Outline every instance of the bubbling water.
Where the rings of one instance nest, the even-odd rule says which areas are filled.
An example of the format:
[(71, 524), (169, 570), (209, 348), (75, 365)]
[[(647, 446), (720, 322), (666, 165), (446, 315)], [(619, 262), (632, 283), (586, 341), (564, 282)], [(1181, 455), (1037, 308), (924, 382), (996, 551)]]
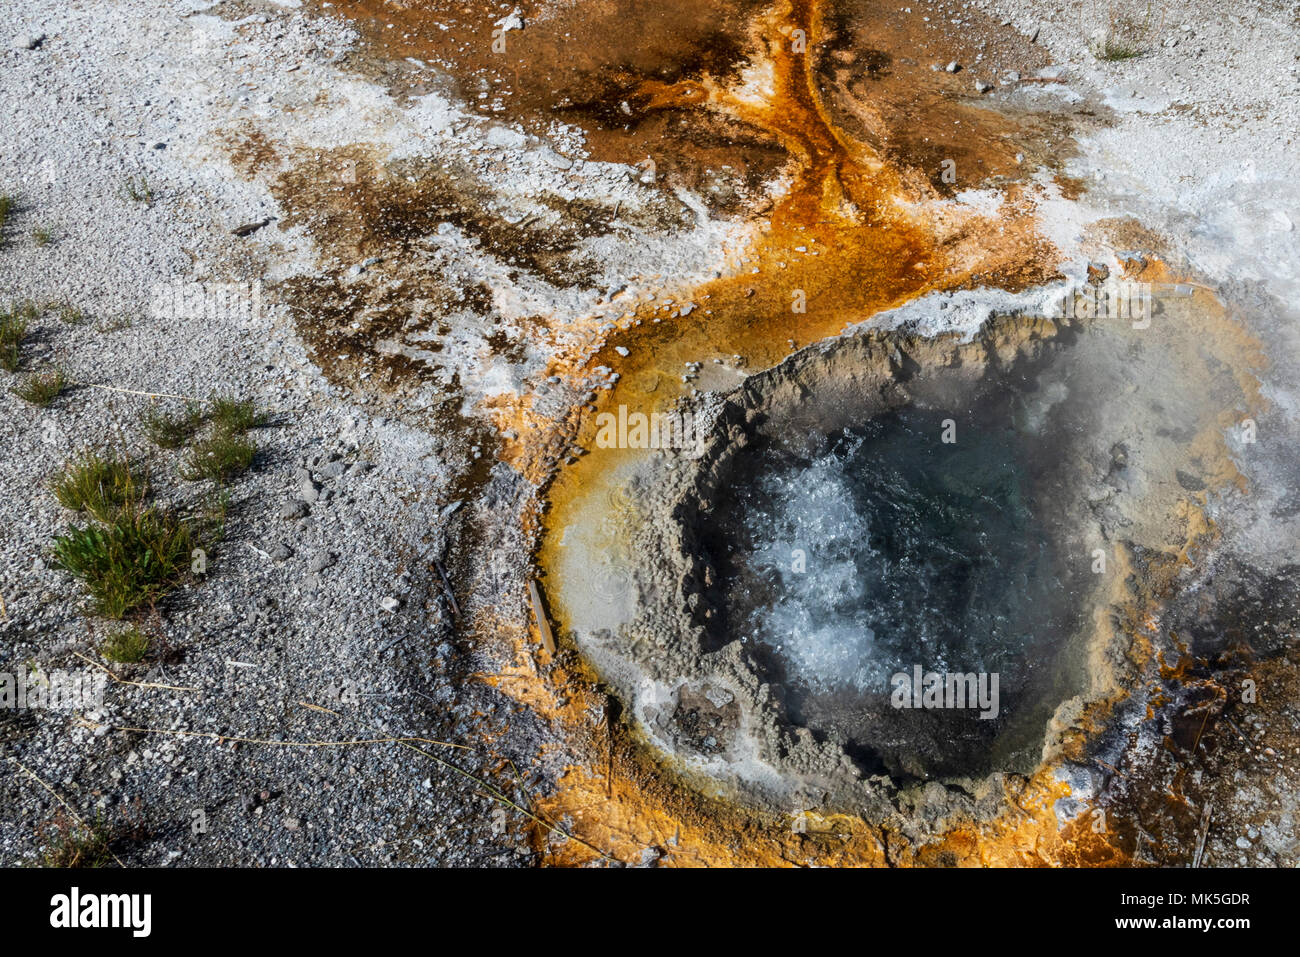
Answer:
[(873, 417), (863, 424), (797, 446), (760, 437), (740, 452), (703, 538), (721, 574), (715, 596), (726, 638), (748, 644), (783, 688), (793, 719), (873, 749), (885, 739), (905, 740), (904, 716), (890, 712), (891, 677), (920, 667), (927, 672), (999, 675), (1002, 700), (998, 718), (971, 722), (971, 713), (921, 719), (948, 725), (952, 739), (983, 750), (1040, 683), (1049, 683), (1053, 653), (1075, 629), (1073, 592), (1052, 530), (1050, 502), (1042, 500), (1053, 468), (1041, 435), (1014, 429), (1006, 397), (957, 414), (908, 406)]

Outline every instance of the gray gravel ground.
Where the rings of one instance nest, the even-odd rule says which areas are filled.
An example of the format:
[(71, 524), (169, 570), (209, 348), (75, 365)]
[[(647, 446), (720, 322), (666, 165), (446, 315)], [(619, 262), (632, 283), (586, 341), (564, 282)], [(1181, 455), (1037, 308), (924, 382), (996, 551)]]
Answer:
[[(0, 300), (62, 301), (85, 312), (82, 325), (42, 314), (24, 349), (25, 370), (58, 365), (74, 384), (48, 409), (32, 407), (8, 391), (18, 377), (5, 373), (1, 395), (0, 548), (0, 670), (87, 668), (100, 639), (117, 627), (89, 614), (78, 583), (48, 565), (50, 540), (74, 521), (46, 487), (62, 463), (82, 448), (123, 447), (144, 457), (163, 502), (192, 506), (212, 489), (179, 478), (180, 453), (155, 450), (144, 439), (138, 418), (151, 400), (133, 392), (247, 397), (272, 414), (254, 434), (259, 450), (253, 470), (232, 484), (226, 535), (205, 577), (172, 595), (146, 627), (166, 643), (165, 661), (118, 670), (124, 679), (185, 690), (109, 684), (101, 710), (0, 712), (3, 757), (0, 772), (0, 864), (31, 862), (44, 848), (61, 804), (33, 775), (89, 820), (100, 816), (117, 836), (113, 849), (126, 864), (516, 864), (530, 860), (515, 812), (494, 814), (481, 786), (424, 755), (391, 743), (333, 747), (216, 743), (210, 736), (302, 742), (412, 736), (462, 744), (468, 749), (416, 745), (517, 795), (522, 784), (499, 774), (503, 756), (527, 771), (537, 736), (495, 691), (463, 679), (469, 666), (432, 561), (448, 559), (447, 476), (436, 437), (369, 414), (319, 378), (280, 312), (269, 304), (181, 315), (154, 307), (160, 283), (249, 282), (269, 273), (265, 255), (230, 230), (274, 212), (264, 192), (197, 159), (204, 125), (220, 120), (183, 86), (199, 66), (214, 69), (213, 87), (242, 110), (237, 77), (215, 72), (217, 53), (186, 44), (188, 3), (30, 4), (7, 14), (0, 89), (0, 183), (17, 198), (0, 255)], [(287, 16), (274, 38), (261, 33), (270, 64), (329, 56), (347, 33), (336, 23)], [(129, 199), (127, 183), (147, 180), (152, 203)], [(275, 250), (277, 266), (294, 262), (293, 243)], [(30, 233), (51, 229), (53, 242), (39, 246)], [(301, 702), (329, 706), (338, 716), (308, 710)]]

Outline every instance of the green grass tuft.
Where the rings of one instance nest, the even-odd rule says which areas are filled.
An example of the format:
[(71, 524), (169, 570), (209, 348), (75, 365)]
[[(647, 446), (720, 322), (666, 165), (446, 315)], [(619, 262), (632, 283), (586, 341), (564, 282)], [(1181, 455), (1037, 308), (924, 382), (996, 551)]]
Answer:
[(101, 819), (89, 826), (73, 821), (61, 813), (54, 823), (55, 832), (44, 851), (41, 860), (42, 866), (49, 868), (99, 868), (107, 866), (114, 861), (110, 845), (111, 835)]
[(21, 364), (21, 347), (35, 312), (34, 308), (30, 303), (11, 307), (9, 311), (0, 313), (0, 366), (11, 373), (17, 371)]
[(190, 402), (181, 410), (175, 413), (169, 413), (159, 410), (153, 403), (143, 413), (140, 420), (142, 428), (152, 442), (162, 448), (173, 449), (181, 447), (196, 434), (203, 422), (203, 413), (198, 403)]
[(57, 368), (48, 372), (32, 374), (26, 378), (22, 384), (11, 389), (13, 393), (31, 404), (43, 407), (48, 405), (62, 393), (67, 383), (64, 373)]
[(1159, 18), (1154, 3), (1147, 3), (1144, 9), (1138, 10), (1139, 3), (1126, 1), (1121, 3), (1107, 6), (1105, 22), (1091, 33), (1088, 39), (1088, 50), (1099, 60), (1109, 62), (1121, 61), (1139, 57), (1146, 53), (1164, 26), (1165, 12), (1163, 6), (1159, 10)]
[(141, 662), (147, 655), (150, 644), (150, 638), (133, 625), (123, 631), (111, 635), (102, 642), (99, 648), (100, 654), (107, 660), (117, 663), (131, 664)]
[(1090, 50), (1097, 59), (1108, 62), (1123, 61), (1141, 56), (1145, 51), (1145, 47), (1131, 45), (1108, 34), (1102, 37), (1096, 38), (1090, 43)]
[(191, 524), (181, 520), (172, 512), (151, 507), (127, 507), (101, 526), (77, 527), (54, 539), (54, 565), (81, 579), (103, 615), (115, 619), (152, 603), (178, 584), (186, 574), (197, 537)]
[(205, 503), (206, 507), (204, 512), (205, 526), (205, 534), (209, 542), (214, 544), (223, 539), (231, 501), (231, 495), (229, 491), (224, 489), (219, 489), (208, 496)]
[(256, 454), (256, 446), (244, 436), (221, 431), (195, 444), (191, 449), (182, 472), (183, 477), (190, 482), (208, 478), (221, 486), (250, 468)]
[(155, 197), (146, 177), (142, 175), (129, 177), (123, 184), (122, 191), (124, 197), (134, 202), (151, 205)]
[(101, 521), (109, 522), (121, 509), (139, 506), (146, 496), (147, 486), (143, 479), (136, 474), (129, 459), (123, 454), (100, 455), (95, 453), (87, 453), (79, 459), (68, 464), (53, 485), (53, 491), (57, 501), (65, 507), (77, 511), (85, 511)]
[(217, 429), (230, 435), (242, 433), (265, 424), (266, 414), (256, 409), (253, 400), (237, 400), (225, 397), (216, 397), (211, 400), (210, 416)]
[(63, 322), (69, 325), (82, 325), (88, 318), (81, 309), (68, 303), (60, 303), (56, 305), (58, 318)]
[(54, 234), (48, 227), (38, 227), (32, 230), (32, 237), (37, 246), (44, 247), (50, 244), (54, 239)]

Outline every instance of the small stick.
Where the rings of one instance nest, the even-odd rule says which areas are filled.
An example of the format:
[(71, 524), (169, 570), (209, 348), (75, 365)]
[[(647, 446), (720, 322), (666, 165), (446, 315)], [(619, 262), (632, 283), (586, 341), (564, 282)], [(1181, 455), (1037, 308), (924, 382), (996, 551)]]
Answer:
[[(232, 743), (254, 745), (314, 748), (329, 748), (390, 743), (405, 744), (415, 742), (470, 751), (471, 747), (455, 743), (419, 737), (388, 737), (327, 741), (310, 741), (259, 739), (227, 736), (214, 732), (201, 732), (184, 730), (112, 726), (90, 721), (86, 719), (80, 719), (82, 724), (92, 729), (105, 728), (112, 731), (205, 738), (216, 744)], [(337, 716), (337, 712), (304, 702), (298, 702), (303, 706)]]
[(434, 563), (439, 573), (446, 593), (452, 608), (453, 615), (459, 617), (460, 612), (452, 590), (450, 582), (443, 566), (440, 560), (434, 558)]
[(543, 645), (549, 654), (554, 655), (556, 651), (556, 647), (550, 627), (545, 615), (540, 593), (535, 579), (529, 579), (529, 590), (533, 609), (538, 625)]
[(1212, 808), (1211, 804), (1207, 800), (1201, 816), (1200, 833), (1192, 864), (1192, 868), (1199, 868), (1202, 859), (1205, 843), (1208, 836), (1209, 825), (1211, 816)]
[[(604, 860), (611, 861), (616, 860), (598, 848), (573, 834), (547, 820), (542, 816), (510, 799), (507, 795), (483, 779), (434, 754), (412, 744), (408, 740), (394, 739), (395, 743), (430, 759), (446, 770), (468, 780), (487, 791), (490, 798), (499, 804), (514, 809), (551, 833), (558, 834), (593, 852)], [(324, 707), (312, 705), (312, 709), (323, 711), (341, 717), (338, 713)]]
[(121, 678), (110, 669), (78, 652), (73, 652), (74, 656), (80, 658), (95, 667), (103, 671), (116, 683), (144, 688), (177, 691), (198, 692), (199, 688), (175, 686), (153, 683), (139, 682)]
[(1221, 716), (1245, 743), (1247, 752), (1252, 751), (1252, 745), (1250, 740), (1228, 716), (1222, 714)]
[(1207, 710), (1201, 726), (1193, 745), (1192, 752), (1195, 753), (1198, 747), (1206, 725), (1209, 715), (1209, 711)]
[(259, 221), (241, 225), (232, 229), (232, 234), (239, 237), (245, 237), (254, 233), (268, 225), (271, 221), (270, 217)]
[(1127, 778), (1127, 775), (1118, 768), (1111, 764), (1099, 758), (1094, 758), (1094, 761), (1100, 765), (1108, 769), (1112, 772), (1122, 777)]
[(612, 769), (613, 757), (612, 755), (614, 743), (613, 738), (613, 724), (607, 706), (605, 717), (605, 722), (607, 727), (606, 744), (606, 781), (607, 799), (612, 800), (612, 788), (613, 782)]
[(203, 401), (191, 396), (133, 390), (101, 384), (73, 382), (69, 384), (77, 385), (82, 387), (150, 397), (155, 398), (161, 397), (166, 398), (186, 399), (193, 401)]

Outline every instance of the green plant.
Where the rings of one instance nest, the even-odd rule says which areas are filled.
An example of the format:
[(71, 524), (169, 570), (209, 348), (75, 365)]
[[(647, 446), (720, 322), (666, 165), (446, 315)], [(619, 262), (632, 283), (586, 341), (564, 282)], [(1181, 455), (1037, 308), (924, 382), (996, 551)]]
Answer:
[(63, 372), (57, 368), (47, 372), (33, 374), (27, 377), (22, 384), (11, 389), (13, 393), (28, 402), (38, 406), (47, 406), (62, 393), (67, 381)]
[(67, 815), (61, 813), (53, 822), (54, 833), (42, 855), (41, 865), (48, 868), (97, 868), (107, 866), (113, 859), (110, 843), (111, 836), (105, 824), (99, 819), (92, 825), (72, 821)]
[(244, 432), (264, 424), (266, 420), (265, 414), (256, 409), (254, 402), (250, 400), (237, 400), (225, 397), (214, 397), (211, 401), (210, 417), (217, 429), (231, 435)]
[(142, 175), (129, 177), (123, 184), (123, 193), (126, 198), (134, 202), (141, 202), (151, 206), (154, 200), (154, 194), (146, 178)]
[(207, 498), (205, 516), (205, 533), (209, 542), (214, 544), (220, 541), (225, 536), (225, 527), (231, 499), (230, 491), (223, 489), (218, 489)]
[(179, 448), (195, 435), (203, 421), (203, 413), (197, 402), (187, 402), (183, 409), (175, 413), (168, 413), (151, 404), (142, 415), (140, 421), (143, 429), (152, 442), (160, 447), (171, 449)]
[(1127, 43), (1108, 32), (1103, 32), (1090, 39), (1089, 49), (1097, 59), (1109, 62), (1125, 60), (1138, 57), (1144, 52), (1144, 48)]
[(180, 582), (188, 569), (188, 563), (197, 539), (193, 526), (169, 511), (151, 507), (131, 506), (122, 509), (102, 525), (75, 528), (53, 540), (54, 565), (82, 580), (101, 613), (114, 620), (155, 601)]
[(80, 325), (84, 323), (87, 318), (84, 312), (80, 309), (68, 303), (60, 303), (56, 305), (58, 318), (63, 322), (70, 325)]
[(1153, 6), (1149, 2), (1141, 14), (1126, 8), (1131, 5), (1125, 0), (1117, 0), (1107, 4), (1104, 24), (1091, 32), (1088, 39), (1088, 49), (1097, 59), (1110, 62), (1130, 59), (1143, 55), (1164, 25), (1164, 14), (1163, 9), (1157, 23)]
[(243, 436), (221, 431), (195, 444), (191, 449), (181, 474), (189, 482), (208, 478), (220, 485), (239, 475), (251, 466), (256, 454), (256, 446)]
[(0, 194), (0, 245), (3, 245), (4, 239), (4, 231), (7, 225), (9, 216), (15, 204), (15, 198), (9, 194)]
[(149, 651), (150, 639), (134, 625), (124, 630), (111, 635), (100, 644), (99, 651), (104, 658), (115, 663), (137, 663), (143, 660)]
[(54, 234), (49, 228), (43, 227), (38, 227), (32, 230), (32, 237), (37, 246), (42, 247), (49, 245), (54, 240)]
[(101, 521), (109, 521), (121, 509), (138, 505), (144, 500), (147, 490), (146, 484), (135, 472), (129, 459), (123, 454), (100, 455), (89, 451), (77, 460), (67, 465), (52, 487), (57, 501), (65, 507), (77, 511), (86, 511)]
[(0, 366), (10, 372), (15, 372), (21, 366), (21, 347), (34, 314), (34, 308), (29, 303), (11, 307), (8, 312), (0, 312)]

